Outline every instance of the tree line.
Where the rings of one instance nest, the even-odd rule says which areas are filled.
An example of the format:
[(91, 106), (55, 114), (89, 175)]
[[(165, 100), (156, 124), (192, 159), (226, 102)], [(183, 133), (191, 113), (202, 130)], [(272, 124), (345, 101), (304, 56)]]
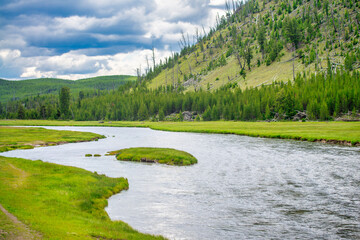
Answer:
[(54, 95), (32, 97), (19, 101), (10, 101), (4, 104), (0, 104), (0, 117), (5, 118), (36, 119), (63, 119), (86, 120), (124, 120), (128, 121), (145, 120), (161, 121), (168, 115), (185, 111), (197, 112), (200, 117), (196, 120), (204, 120), (208, 121), (221, 120), (251, 121), (276, 119), (290, 120), (299, 112), (306, 112), (308, 120), (331, 120), (348, 112), (357, 113), (360, 109), (360, 75), (358, 71), (351, 72), (343, 70), (330, 74), (313, 74), (309, 76), (298, 74), (294, 81), (282, 82), (274, 82), (273, 84), (249, 89), (241, 90), (236, 83), (229, 83), (217, 90), (212, 92), (201, 89), (197, 92), (183, 92), (171, 86), (161, 87), (155, 90), (149, 90), (144, 83), (129, 83), (115, 91), (105, 92), (98, 94), (79, 94), (79, 96), (70, 96), (70, 91), (66, 86), (61, 90), (58, 96)]

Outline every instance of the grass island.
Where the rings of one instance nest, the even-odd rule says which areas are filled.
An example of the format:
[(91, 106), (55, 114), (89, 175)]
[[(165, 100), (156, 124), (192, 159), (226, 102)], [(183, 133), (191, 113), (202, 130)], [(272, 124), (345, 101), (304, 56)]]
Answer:
[(192, 165), (197, 163), (197, 159), (189, 153), (169, 148), (153, 148), (141, 147), (139, 148), (129, 148), (111, 152), (110, 151), (109, 155), (116, 155), (117, 160), (128, 161), (144, 162), (153, 163), (157, 163), (169, 165), (185, 166)]

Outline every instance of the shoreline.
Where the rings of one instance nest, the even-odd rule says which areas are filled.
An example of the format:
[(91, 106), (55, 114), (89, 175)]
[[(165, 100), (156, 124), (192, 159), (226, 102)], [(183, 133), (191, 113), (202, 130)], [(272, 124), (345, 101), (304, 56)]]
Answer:
[[(37, 239), (41, 236), (47, 239), (71, 239), (75, 237), (83, 239), (166, 239), (163, 237), (142, 233), (134, 229), (125, 222), (111, 220), (105, 209), (108, 204), (108, 198), (130, 188), (127, 179), (122, 177), (114, 178), (79, 168), (21, 158), (16, 158), (0, 156), (0, 192), (8, 193), (0, 195), (0, 204), (4, 209), (0, 209), (0, 220), (6, 222), (6, 225), (0, 226), (0, 239)], [(20, 128), (13, 129), (6, 137), (1, 143), (8, 141), (15, 146), (25, 146), (38, 147), (90, 141), (106, 137), (98, 134), (74, 131), (58, 130), (52, 130), (41, 128)], [(57, 142), (47, 140), (55, 137), (61, 140)], [(18, 142), (19, 136), (26, 141)], [(0, 128), (3, 132), (3, 139), (6, 128)], [(73, 138), (81, 139), (75, 141)]]
[(274, 122), (270, 123), (266, 122), (238, 122), (224, 121), (202, 122), (123, 122), (125, 121), (113, 122), (83, 121), (34, 120), (0, 120), (0, 126), (63, 126), (86, 127), (134, 127), (149, 128), (153, 130), (180, 132), (209, 133), (222, 134), (233, 134), (254, 137), (285, 139), (289, 139), (338, 145), (360, 147), (360, 122)]

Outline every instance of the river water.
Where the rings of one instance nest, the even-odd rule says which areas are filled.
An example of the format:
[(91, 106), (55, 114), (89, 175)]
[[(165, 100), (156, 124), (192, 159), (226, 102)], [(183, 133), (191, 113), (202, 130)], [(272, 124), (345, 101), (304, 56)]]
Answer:
[[(360, 148), (338, 146), (289, 140), (269, 139), (230, 135), (164, 132), (141, 128), (64, 127), (45, 127), (49, 129), (85, 131), (101, 134), (108, 137), (96, 142), (67, 144), (58, 146), (37, 148), (30, 150), (18, 150), (4, 153), (0, 155), (31, 159), (78, 167), (112, 177), (127, 177), (131, 188), (109, 198), (109, 205), (106, 209), (111, 219), (125, 221), (139, 231), (167, 237), (171, 239), (360, 239)], [(106, 152), (129, 147), (168, 147), (186, 151), (194, 155), (198, 160), (198, 164), (186, 167), (116, 161), (114, 156), (103, 156)], [(99, 158), (85, 158), (86, 153), (103, 155)]]

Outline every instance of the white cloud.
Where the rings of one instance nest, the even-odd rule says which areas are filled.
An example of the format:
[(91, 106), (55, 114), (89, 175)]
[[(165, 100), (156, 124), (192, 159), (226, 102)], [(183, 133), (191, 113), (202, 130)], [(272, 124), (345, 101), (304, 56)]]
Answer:
[(21, 75), (20, 77), (25, 78), (49, 78), (54, 77), (55, 73), (55, 72), (52, 71), (46, 72), (38, 70), (37, 69), (36, 67), (27, 67), (29, 68), (25, 68), (25, 70)]
[(17, 49), (13, 50), (9, 49), (0, 49), (0, 58), (4, 61), (13, 61), (15, 59), (20, 57), (21, 55), (21, 51)]
[(208, 5), (212, 6), (216, 6), (219, 7), (225, 5), (225, 0), (210, 0), (210, 4)]
[[(93, 76), (119, 74), (135, 74), (135, 69), (141, 64), (144, 70), (146, 65), (145, 56), (151, 54), (150, 47), (154, 44), (157, 49), (157, 60), (170, 55), (170, 50), (178, 50), (178, 41), (181, 37), (181, 31), (188, 35), (192, 43), (196, 28), (202, 31), (202, 27), (208, 28), (214, 24), (217, 13), (224, 14), (224, 10), (219, 9), (224, 6), (224, 0), (115, 0), (81, 0), (77, 1), (69, 0), (55, 0), (50, 2), (43, 0), (19, 0), (0, 7), (0, 14), (11, 12), (9, 19), (4, 15), (0, 20), (3, 24), (0, 28), (0, 74), (9, 74), (1, 76), (9, 78), (56, 77), (75, 79)], [(14, 14), (18, 8), (18, 15)]]
[[(47, 57), (40, 57), (22, 58), (22, 64), (32, 62), (32, 66), (25, 67), (20, 77), (25, 78), (44, 78), (53, 77), (67, 79), (78, 79), (104, 75), (136, 75), (136, 68), (141, 68), (144, 74), (147, 67), (146, 56), (150, 57), (152, 53), (151, 50), (137, 50), (129, 53), (119, 53), (114, 55), (92, 56), (88, 56), (74, 52), (63, 54), (59, 56)], [(158, 64), (161, 58), (162, 59), (170, 55), (170, 50), (156, 50), (155, 54)]]

